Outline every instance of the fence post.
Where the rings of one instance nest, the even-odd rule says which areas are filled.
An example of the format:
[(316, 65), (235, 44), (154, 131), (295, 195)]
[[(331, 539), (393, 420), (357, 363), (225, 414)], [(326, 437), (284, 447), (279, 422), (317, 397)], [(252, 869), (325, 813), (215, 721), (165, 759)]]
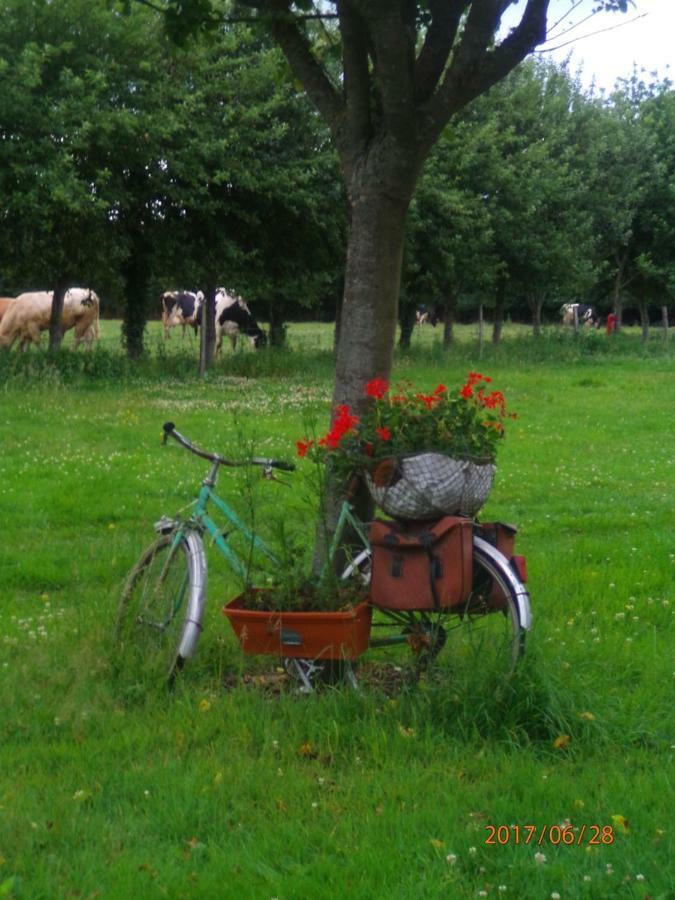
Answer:
[(662, 319), (663, 337), (666, 344), (668, 343), (669, 331), (669, 324), (668, 307), (664, 305), (662, 308)]
[(478, 350), (479, 360), (482, 356), (483, 342), (483, 306), (482, 302), (479, 306), (478, 336)]

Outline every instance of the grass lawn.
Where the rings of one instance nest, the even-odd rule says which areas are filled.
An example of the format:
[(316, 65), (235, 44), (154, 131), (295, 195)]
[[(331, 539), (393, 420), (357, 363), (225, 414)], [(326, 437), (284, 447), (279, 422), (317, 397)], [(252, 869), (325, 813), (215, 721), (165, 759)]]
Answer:
[[(199, 445), (235, 455), (253, 446), (261, 454), (293, 459), (295, 439), (326, 424), (332, 383), (330, 326), (291, 325), (286, 353), (227, 352), (203, 383), (193, 376), (196, 348), (175, 331), (167, 349), (155, 323), (149, 338), (153, 358), (134, 367), (119, 355), (118, 323), (103, 322), (102, 347), (89, 358), (64, 352), (55, 363), (36, 353), (0, 357), (0, 693), (0, 896), (36, 898), (86, 897), (415, 898), (498, 896), (525, 898), (673, 898), (672, 868), (673, 634), (674, 383), (672, 358), (656, 334), (645, 351), (636, 335), (547, 335), (537, 344), (513, 325), (500, 348), (477, 344), (475, 328), (460, 328), (457, 347), (446, 356), (433, 329), (416, 330), (411, 353), (396, 356), (395, 376), (426, 387), (460, 384), (469, 368), (488, 373), (518, 414), (501, 449), (494, 489), (481, 517), (517, 523), (519, 552), (526, 554), (534, 623), (524, 662), (510, 690), (494, 697), (461, 696), (428, 685), (392, 698), (373, 690), (335, 689), (305, 698), (275, 688), (269, 662), (261, 668), (242, 659), (219, 608), (239, 587), (212, 556), (206, 621), (198, 653), (175, 692), (137, 691), (115, 669), (109, 635), (124, 574), (152, 536), (152, 522), (186, 505), (206, 471), (202, 462), (160, 441), (161, 424), (169, 418)], [(297, 472), (278, 483), (250, 482), (244, 474), (222, 475), (218, 488), (246, 513), (253, 496), (258, 523), (274, 537), (283, 525), (301, 553), (311, 545), (314, 471), (301, 460)], [(564, 846), (555, 826), (570, 821), (576, 843)]]

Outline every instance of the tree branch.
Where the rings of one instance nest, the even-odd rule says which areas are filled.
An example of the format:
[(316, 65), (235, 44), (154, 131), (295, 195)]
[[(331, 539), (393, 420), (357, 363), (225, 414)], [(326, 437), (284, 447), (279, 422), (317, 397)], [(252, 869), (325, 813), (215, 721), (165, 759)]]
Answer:
[[(474, 1), (464, 36), (440, 88), (420, 111), (423, 121), (423, 146), (430, 146), (451, 116), (504, 77), (538, 45), (546, 40), (546, 16), (550, 0), (529, 0), (519, 24), (495, 49), (487, 50), (506, 5), (502, 0), (488, 0), (481, 4)], [(473, 21), (474, 7), (477, 12)]]
[(328, 125), (334, 135), (338, 134), (340, 121), (344, 113), (344, 106), (335, 87), (330, 80), (324, 69), (312, 54), (308, 41), (298, 26), (294, 16), (289, 11), (289, 0), (270, 0), (260, 7), (270, 13), (270, 27), (273, 36), (278, 43), (294, 73), (302, 84), (308, 95)]
[(404, 144), (415, 139), (414, 130), (414, 82), (415, 48), (414, 3), (399, 2), (395, 4), (373, 0), (349, 0), (355, 7), (360, 8), (373, 44), (375, 68), (372, 76), (381, 104), (385, 128), (399, 143)]
[(372, 130), (371, 115), (370, 76), (369, 72), (367, 36), (364, 23), (348, 0), (338, 0), (337, 7), (339, 16), (344, 73), (344, 91), (346, 114), (347, 138), (349, 145), (361, 144), (369, 139)]
[(435, 89), (447, 63), (450, 51), (454, 43), (461, 17), (471, 0), (430, 0), (429, 5), (432, 17), (431, 23), (427, 31), (423, 45), (417, 60), (415, 75), (417, 102), (425, 102), (431, 95)]

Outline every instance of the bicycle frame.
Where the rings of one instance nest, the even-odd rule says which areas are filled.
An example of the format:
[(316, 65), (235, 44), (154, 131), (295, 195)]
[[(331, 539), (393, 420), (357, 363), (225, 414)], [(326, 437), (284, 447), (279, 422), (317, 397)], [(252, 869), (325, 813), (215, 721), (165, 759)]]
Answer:
[[(230, 547), (223, 537), (223, 531), (207, 513), (206, 508), (208, 503), (212, 502), (233, 528), (240, 532), (249, 547), (260, 552), (275, 565), (280, 564), (277, 558), (260, 538), (252, 533), (225, 501), (216, 494), (210, 481), (211, 472), (202, 485), (189, 522), (199, 530), (208, 534), (215, 545), (226, 560), (235, 573), (243, 578), (247, 577), (247, 567)], [(217, 463), (212, 470), (217, 469)]]

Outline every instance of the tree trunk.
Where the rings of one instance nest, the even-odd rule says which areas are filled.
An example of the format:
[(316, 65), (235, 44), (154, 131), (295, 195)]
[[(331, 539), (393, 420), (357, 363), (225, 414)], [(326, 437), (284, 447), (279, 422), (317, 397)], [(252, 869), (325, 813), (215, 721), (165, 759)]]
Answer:
[(342, 311), (344, 294), (344, 286), (343, 289), (339, 292), (336, 303), (335, 318), (335, 323), (333, 339), (333, 354), (336, 358), (339, 344)]
[[(345, 286), (340, 319), (339, 340), (336, 355), (336, 374), (332, 405), (333, 410), (340, 404), (345, 404), (358, 414), (365, 408), (367, 401), (364, 390), (365, 384), (375, 376), (389, 380), (396, 332), (402, 256), (405, 232), (405, 220), (410, 196), (398, 193), (363, 190), (357, 194), (353, 191), (345, 277)], [(327, 472), (325, 496), (317, 527), (313, 564), (314, 573), (319, 572), (327, 555), (327, 541), (334, 531), (346, 485), (336, 482)], [(365, 486), (362, 482), (351, 498), (357, 516), (366, 522), (372, 515), (373, 505)], [(342, 564), (339, 557), (334, 561), (337, 571)], [(343, 543), (350, 543), (349, 534)]]
[(638, 296), (638, 305), (640, 314), (641, 326), (642, 340), (645, 344), (649, 339), (649, 319), (647, 302), (643, 296)]
[(612, 305), (615, 317), (614, 331), (618, 333), (621, 329), (622, 323), (622, 297), (623, 275), (626, 263), (626, 254), (617, 258), (617, 270), (614, 278), (612, 294)]
[(216, 294), (217, 288), (215, 279), (209, 277), (206, 287), (201, 318), (200, 345), (199, 377), (203, 378), (213, 362), (215, 351), (215, 322)]
[(541, 316), (543, 304), (543, 298), (536, 295), (529, 295), (527, 299), (532, 315), (533, 336), (538, 339), (541, 335)]
[(286, 326), (284, 320), (282, 304), (280, 300), (273, 301), (269, 305), (269, 342), (272, 347), (283, 347), (286, 342)]
[(145, 254), (141, 252), (134, 252), (132, 247), (132, 254), (124, 266), (125, 288), (125, 300), (124, 319), (122, 327), (122, 335), (128, 356), (133, 359), (139, 359), (144, 353), (144, 335), (147, 318), (148, 271)]
[(375, 376), (389, 379), (396, 331), (402, 255), (408, 200), (365, 190), (352, 202), (352, 218), (347, 254), (344, 295), (336, 363), (336, 380), (332, 405), (347, 404), (358, 412), (365, 404), (364, 385)]
[(403, 350), (409, 350), (411, 343), (411, 338), (416, 320), (416, 310), (413, 304), (408, 303), (402, 306), (399, 317), (400, 321), (400, 326), (399, 347)]
[(498, 345), (501, 340), (504, 320), (505, 298), (505, 288), (502, 280), (500, 278), (495, 295), (494, 319), (493, 323), (492, 340), (493, 345)]
[(667, 344), (669, 335), (669, 324), (668, 307), (664, 305), (662, 308), (662, 325), (664, 342)]
[(446, 297), (444, 305), (443, 330), (443, 348), (448, 349), (454, 342), (454, 324), (456, 315), (457, 299), (457, 293), (451, 290)]
[(63, 278), (60, 277), (56, 279), (56, 284), (53, 293), (49, 324), (49, 335), (48, 348), (49, 352), (55, 352), (59, 350), (63, 338), (62, 325), (62, 320), (63, 308), (66, 290), (66, 284)]

